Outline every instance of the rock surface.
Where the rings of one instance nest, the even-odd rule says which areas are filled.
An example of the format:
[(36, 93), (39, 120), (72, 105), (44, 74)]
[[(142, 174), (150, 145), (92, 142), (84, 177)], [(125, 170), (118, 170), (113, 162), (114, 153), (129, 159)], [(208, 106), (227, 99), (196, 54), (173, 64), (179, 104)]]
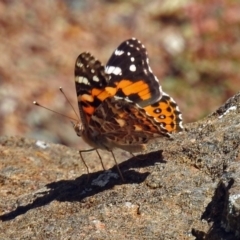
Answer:
[(240, 239), (240, 99), (239, 92), (215, 112), (206, 118), (198, 122), (185, 125), (185, 131), (174, 135), (174, 140), (161, 139), (149, 145), (147, 154), (136, 156), (124, 161), (127, 155), (118, 150), (115, 151), (125, 182), (121, 180), (111, 158), (106, 152), (102, 152), (104, 164), (109, 171), (101, 171), (101, 165), (95, 153), (85, 153), (86, 161), (91, 170), (90, 179), (87, 184), (87, 174), (76, 150), (64, 146), (16, 137), (0, 137), (0, 239), (228, 239)]

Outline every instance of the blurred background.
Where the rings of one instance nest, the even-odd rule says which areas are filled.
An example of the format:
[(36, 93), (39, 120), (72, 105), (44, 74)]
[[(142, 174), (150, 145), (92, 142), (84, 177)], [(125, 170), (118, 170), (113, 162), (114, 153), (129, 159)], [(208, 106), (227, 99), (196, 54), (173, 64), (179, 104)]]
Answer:
[(33, 105), (34, 100), (54, 110), (75, 118), (74, 112), (61, 94), (58, 89), (60, 85), (77, 111), (77, 102), (74, 83), (74, 66), (77, 56), (84, 51), (89, 51), (105, 64), (113, 51), (123, 41), (132, 37), (138, 38), (147, 48), (152, 69), (159, 79), (164, 91), (173, 97), (180, 107), (185, 123), (196, 121), (210, 114), (230, 97), (240, 90), (240, 0), (152, 0), (148, 1), (138, 0), (119, 1), (95, 0), (43, 0), (39, 1), (25, 0), (0, 0), (0, 135), (15, 135), (64, 144), (73, 147), (82, 148), (82, 142), (76, 135), (69, 120)]

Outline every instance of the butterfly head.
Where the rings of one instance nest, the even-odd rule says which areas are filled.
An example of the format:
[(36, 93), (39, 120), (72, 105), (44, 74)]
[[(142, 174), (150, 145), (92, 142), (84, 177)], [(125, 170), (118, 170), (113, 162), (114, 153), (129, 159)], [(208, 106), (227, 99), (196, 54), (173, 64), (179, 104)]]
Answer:
[(74, 123), (76, 122), (72, 122), (73, 127), (75, 132), (76, 132), (77, 136), (81, 137), (83, 134), (84, 128), (82, 123), (78, 122)]
[[(75, 122), (77, 123), (72, 122), (73, 127), (77, 135), (78, 136), (82, 138), (89, 146), (93, 147), (93, 149), (101, 148), (102, 149), (109, 150), (107, 146), (103, 143), (105, 142), (98, 139), (99, 136), (95, 134), (89, 129), (85, 129), (83, 124), (80, 122)], [(103, 138), (102, 140), (104, 140)]]

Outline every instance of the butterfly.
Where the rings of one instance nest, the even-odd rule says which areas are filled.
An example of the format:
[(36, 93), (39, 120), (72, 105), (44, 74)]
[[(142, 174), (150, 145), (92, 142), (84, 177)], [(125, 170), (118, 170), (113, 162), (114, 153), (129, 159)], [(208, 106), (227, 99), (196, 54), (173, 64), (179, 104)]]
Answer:
[[(163, 137), (168, 137), (174, 132), (183, 130), (182, 121), (182, 116), (178, 106), (174, 100), (167, 94), (163, 92), (158, 79), (153, 73), (149, 65), (149, 61), (147, 51), (145, 47), (139, 40), (133, 38), (123, 42), (119, 46), (113, 53), (105, 66), (88, 52), (84, 52), (79, 55), (76, 61), (75, 68), (75, 83), (81, 122), (74, 124), (74, 128), (78, 136), (82, 137), (86, 143), (90, 145), (93, 149), (90, 150), (104, 149), (111, 152), (115, 148), (119, 148), (132, 153), (144, 151), (148, 142), (152, 139)], [(114, 157), (116, 165), (118, 166), (116, 161)]]

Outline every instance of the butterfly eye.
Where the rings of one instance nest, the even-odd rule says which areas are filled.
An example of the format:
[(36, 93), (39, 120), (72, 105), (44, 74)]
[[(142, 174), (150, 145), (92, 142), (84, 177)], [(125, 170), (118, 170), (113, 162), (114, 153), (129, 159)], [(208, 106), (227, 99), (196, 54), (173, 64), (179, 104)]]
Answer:
[(81, 137), (82, 135), (83, 129), (83, 125), (82, 124), (78, 122), (79, 123), (74, 123), (72, 122), (73, 127), (75, 132), (76, 132), (77, 136)]

